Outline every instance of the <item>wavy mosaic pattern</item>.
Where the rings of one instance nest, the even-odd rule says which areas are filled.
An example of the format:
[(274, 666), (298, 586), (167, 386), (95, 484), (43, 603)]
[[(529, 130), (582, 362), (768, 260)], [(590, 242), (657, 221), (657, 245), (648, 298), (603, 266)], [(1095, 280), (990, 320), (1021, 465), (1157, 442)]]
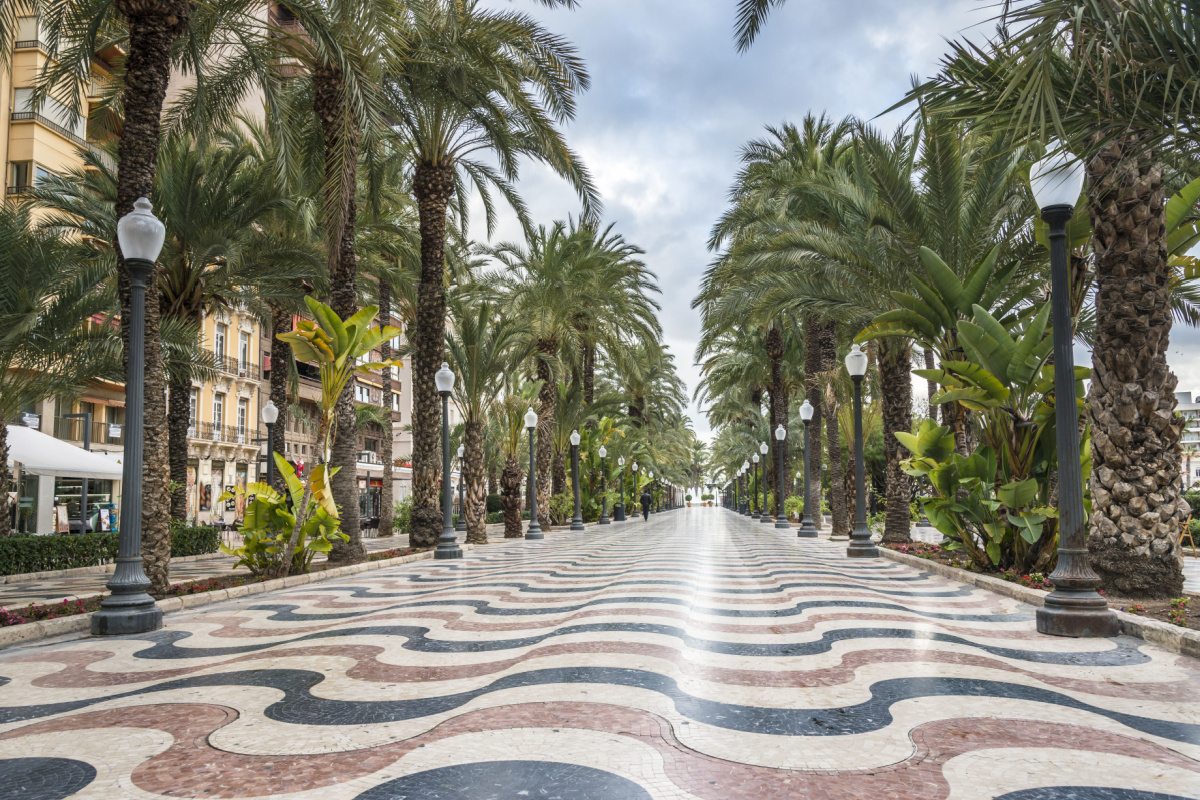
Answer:
[(695, 509), (577, 534), (553, 532), (544, 542), (504, 542), (477, 549), (462, 562), (427, 562), (254, 598), (170, 618), (167, 629), (142, 637), (71, 642), (0, 653), (0, 799), (285, 797), (338, 800), (558, 798), (564, 800), (859, 798), (863, 797), (1130, 800), (1200, 798), (1200, 663), (1127, 638), (1079, 642), (1038, 636), (1029, 606), (886, 561), (852, 562), (841, 556), (843, 545), (801, 540), (717, 509)]

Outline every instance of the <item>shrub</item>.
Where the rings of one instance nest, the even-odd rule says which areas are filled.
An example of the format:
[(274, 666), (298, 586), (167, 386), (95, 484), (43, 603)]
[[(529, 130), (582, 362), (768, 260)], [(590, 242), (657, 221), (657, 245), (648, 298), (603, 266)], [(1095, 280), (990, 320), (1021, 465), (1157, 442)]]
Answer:
[(485, 524), (495, 524), (504, 522), (504, 516), (502, 511), (500, 512), (490, 512), (486, 514), (485, 520)]
[(691, 502), (693, 498), (691, 494), (690, 493), (685, 495), (685, 502)]
[(393, 514), (393, 529), (396, 534), (411, 534), (411, 522), (412, 498), (409, 497), (394, 503)]
[(96, 566), (115, 559), (118, 551), (118, 534), (112, 532), (74, 535), (18, 535), (0, 540), (0, 574), (8, 575)]
[(171, 557), (178, 557), (209, 554), (218, 552), (220, 544), (220, 537), (216, 529), (211, 527), (188, 526), (173, 520), (171, 524)]
[(573, 495), (567, 492), (563, 492), (551, 497), (549, 505), (550, 523), (554, 525), (561, 525), (570, 519), (573, 512), (574, 504)]
[(488, 514), (501, 513), (502, 515), (503, 510), (500, 494), (488, 494), (486, 500), (486, 511)]

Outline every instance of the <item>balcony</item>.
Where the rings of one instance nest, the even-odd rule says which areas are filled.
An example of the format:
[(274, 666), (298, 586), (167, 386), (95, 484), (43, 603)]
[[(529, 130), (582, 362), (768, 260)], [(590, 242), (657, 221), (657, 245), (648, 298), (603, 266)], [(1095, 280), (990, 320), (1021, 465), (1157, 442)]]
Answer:
[(210, 422), (200, 422), (189, 426), (188, 431), (189, 438), (217, 443), (241, 445), (254, 445), (251, 439), (255, 437), (255, 432), (249, 429), (232, 426), (215, 425)]
[(15, 122), (28, 121), (35, 121), (64, 137), (82, 146), (86, 146), (87, 142), (83, 137), (40, 113), (28, 111), (20, 111), (11, 113), (11, 120)]
[[(123, 425), (99, 420), (92, 420), (90, 432), (89, 445), (123, 445)], [(80, 419), (64, 419), (60, 417), (55, 419), (54, 434), (55, 438), (65, 441), (82, 443), (84, 439), (83, 434), (86, 420)]]
[(261, 370), (258, 364), (248, 360), (244, 361), (236, 358), (219, 355), (214, 355), (214, 359), (219, 370), (232, 375), (257, 381), (261, 379)]

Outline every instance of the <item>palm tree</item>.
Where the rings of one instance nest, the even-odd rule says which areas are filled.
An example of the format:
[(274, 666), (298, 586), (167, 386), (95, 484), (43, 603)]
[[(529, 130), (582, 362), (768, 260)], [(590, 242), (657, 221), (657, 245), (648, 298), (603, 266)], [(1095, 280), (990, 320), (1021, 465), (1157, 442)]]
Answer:
[(1097, 307), (1092, 379), (1086, 405), (1092, 430), (1092, 513), (1088, 543), (1092, 564), (1108, 588), (1128, 596), (1176, 597), (1183, 590), (1178, 531), (1190, 512), (1178, 488), (1180, 423), (1173, 421), (1175, 380), (1166, 359), (1172, 319), (1164, 183), (1172, 151), (1194, 151), (1200, 141), (1193, 123), (1200, 100), (1200, 44), (1195, 34), (1195, 7), (1181, 2), (1115, 0), (1025, 0), (1004, 5), (998, 36), (982, 46), (955, 42), (939, 74), (906, 97), (960, 118), (980, 119), (1023, 140), (1056, 138), (1087, 162), (1086, 204), (1092, 225)]
[[(572, 183), (581, 196), (587, 215), (595, 215), (599, 201), (582, 162), (567, 148), (556, 125), (574, 117), (574, 97), (588, 85), (588, 77), (573, 48), (525, 14), (488, 12), (474, 0), (431, 0), (413, 8), (415, 35), (407, 45), (404, 67), (389, 78), (386, 88), (392, 99), (392, 114), (415, 164), (412, 184), (420, 218), (421, 266), (416, 323), (409, 336), (413, 347), (413, 544), (430, 547), (439, 536), (441, 523), (437, 488), (439, 407), (433, 376), (443, 359), (445, 318), (444, 255), (447, 210), (453, 201), (465, 221), (465, 181), (471, 181), (483, 196), (490, 228), (494, 211), (489, 187), (496, 187), (525, 223), (524, 205), (512, 188), (522, 156), (541, 161)], [(499, 171), (477, 157), (482, 152), (493, 154), (499, 162)], [(542, 0), (544, 5), (570, 4), (565, 0)]]
[(458, 377), (455, 383), (454, 400), (464, 418), (464, 474), (466, 507), (462, 510), (466, 520), (468, 544), (486, 544), (486, 474), (483, 436), (487, 419), (492, 416), (507, 376), (528, 355), (532, 341), (531, 332), (514, 315), (500, 314), (495, 306), (486, 301), (473, 303), (459, 299), (449, 304), (451, 322), (446, 335), (449, 364)]
[(510, 374), (504, 395), (494, 406), (491, 420), (492, 439), (499, 443), (499, 451), (504, 463), (500, 479), (500, 492), (505, 524), (504, 538), (519, 538), (523, 537), (521, 503), (521, 485), (524, 474), (521, 465), (525, 450), (524, 443), (525, 430), (524, 419), (527, 408), (533, 406), (541, 387), (535, 382), (519, 385)]
[(0, 539), (12, 534), (8, 505), (11, 477), (8, 466), (7, 424), (16, 422), (18, 415), (49, 396), (69, 396), (94, 379), (120, 380), (118, 364), (113, 357), (116, 349), (112, 329), (108, 324), (90, 324), (86, 321), (99, 316), (108, 317), (116, 306), (115, 292), (97, 290), (113, 267), (103, 254), (61, 233), (31, 227), (29, 204), (6, 203), (0, 209)]

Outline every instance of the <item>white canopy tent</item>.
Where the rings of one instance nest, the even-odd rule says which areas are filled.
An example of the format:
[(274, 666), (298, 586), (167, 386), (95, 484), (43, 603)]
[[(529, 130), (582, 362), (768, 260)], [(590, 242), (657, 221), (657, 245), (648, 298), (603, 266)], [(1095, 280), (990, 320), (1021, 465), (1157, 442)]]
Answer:
[(7, 429), (8, 459), (10, 466), (16, 461), (24, 473), (56, 477), (83, 478), (102, 480), (120, 480), (124, 471), (121, 464), (100, 454), (91, 452), (28, 427), (8, 424)]

